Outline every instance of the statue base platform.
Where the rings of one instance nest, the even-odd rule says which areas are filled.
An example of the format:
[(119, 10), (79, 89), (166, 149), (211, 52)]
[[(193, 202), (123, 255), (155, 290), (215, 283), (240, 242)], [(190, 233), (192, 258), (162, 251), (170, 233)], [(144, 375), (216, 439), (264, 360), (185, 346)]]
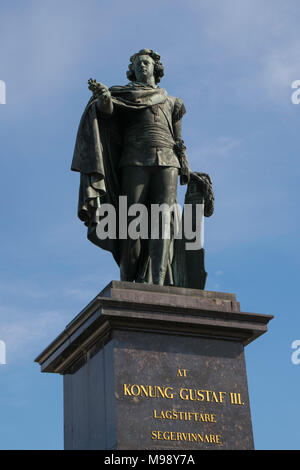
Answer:
[(268, 315), (241, 312), (235, 294), (142, 284), (113, 281), (83, 309), (65, 329), (36, 359), (42, 371), (62, 374), (64, 382), (64, 413), (65, 449), (145, 450), (254, 449), (244, 352), (244, 347), (267, 331), (267, 325), (272, 316)]

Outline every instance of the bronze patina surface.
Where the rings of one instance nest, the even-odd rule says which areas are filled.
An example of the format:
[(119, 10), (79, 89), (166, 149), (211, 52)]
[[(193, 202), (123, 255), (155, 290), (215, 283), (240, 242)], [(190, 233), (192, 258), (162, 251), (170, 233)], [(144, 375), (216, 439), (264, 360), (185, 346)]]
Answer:
[[(181, 122), (186, 111), (182, 99), (168, 95), (166, 90), (157, 86), (164, 73), (164, 68), (160, 59), (160, 55), (149, 49), (142, 49), (131, 57), (127, 76), (131, 82), (123, 86), (114, 86), (109, 88), (93, 79), (89, 79), (89, 87), (93, 94), (82, 116), (77, 136), (71, 170), (80, 172), (80, 184), (78, 208), (78, 216), (88, 226), (88, 239), (105, 250), (110, 250), (120, 268), (120, 280), (163, 285), (170, 285), (203, 289), (205, 284), (206, 274), (204, 267), (204, 247), (196, 249), (191, 255), (185, 251), (184, 239), (178, 240), (174, 239), (174, 219), (171, 220), (171, 233), (169, 239), (162, 236), (162, 221), (159, 219), (159, 236), (134, 239), (130, 237), (101, 239), (97, 235), (97, 225), (100, 221), (96, 211), (103, 204), (112, 204), (119, 216), (119, 196), (127, 196), (127, 209), (135, 204), (142, 204), (148, 209), (155, 204), (170, 207), (177, 203), (177, 182), (179, 174), (181, 184), (188, 184), (186, 198), (189, 202), (205, 205), (205, 215), (210, 216), (213, 211), (213, 193), (209, 175), (191, 172), (189, 166), (182, 137)], [(128, 226), (134, 217), (128, 216)]]

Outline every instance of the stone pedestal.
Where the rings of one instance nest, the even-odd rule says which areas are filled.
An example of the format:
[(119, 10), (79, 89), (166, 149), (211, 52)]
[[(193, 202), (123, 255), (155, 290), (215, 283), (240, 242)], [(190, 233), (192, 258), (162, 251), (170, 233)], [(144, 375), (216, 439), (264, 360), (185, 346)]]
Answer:
[(65, 449), (129, 449), (133, 450), (244, 449), (253, 449), (253, 440), (244, 354), (244, 347), (259, 336), (267, 331), (267, 325), (272, 316), (242, 312), (234, 294), (112, 281), (65, 329), (36, 359), (43, 372), (61, 373), (64, 377), (64, 409)]

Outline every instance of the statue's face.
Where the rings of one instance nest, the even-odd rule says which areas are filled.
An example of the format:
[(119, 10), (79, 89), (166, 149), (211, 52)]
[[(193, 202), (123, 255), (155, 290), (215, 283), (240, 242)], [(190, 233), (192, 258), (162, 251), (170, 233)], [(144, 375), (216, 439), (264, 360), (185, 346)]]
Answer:
[(138, 55), (134, 62), (134, 68), (136, 79), (139, 82), (145, 83), (151, 79), (153, 79), (154, 71), (154, 67), (155, 63), (153, 59), (148, 55)]

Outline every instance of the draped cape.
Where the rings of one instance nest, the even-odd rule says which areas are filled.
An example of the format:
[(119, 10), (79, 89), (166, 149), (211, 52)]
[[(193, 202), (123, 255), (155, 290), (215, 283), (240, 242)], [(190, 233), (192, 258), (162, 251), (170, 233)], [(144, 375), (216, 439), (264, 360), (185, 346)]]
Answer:
[(107, 117), (97, 109), (97, 99), (92, 97), (88, 103), (81, 118), (77, 134), (71, 169), (80, 173), (80, 182), (78, 204), (78, 216), (88, 228), (88, 236), (89, 240), (104, 249), (112, 252), (115, 259), (119, 265), (119, 245), (117, 240), (109, 239), (101, 240), (96, 236), (97, 218), (97, 209), (101, 204), (110, 203), (115, 207), (118, 221), (118, 200), (120, 193), (119, 173), (118, 166), (122, 151), (122, 139), (118, 127), (117, 116), (118, 108), (141, 109), (162, 103), (167, 99), (167, 93), (165, 89), (137, 86), (130, 84), (125, 86), (115, 86), (110, 88), (114, 109), (112, 116)]
[[(81, 118), (77, 134), (71, 169), (80, 173), (80, 182), (78, 204), (78, 217), (84, 222), (88, 229), (87, 234), (89, 240), (98, 246), (111, 252), (116, 262), (120, 265), (120, 251), (118, 239), (107, 238), (103, 240), (97, 236), (96, 231), (99, 218), (97, 211), (101, 204), (112, 204), (116, 212), (116, 223), (119, 219), (118, 209), (119, 207), (120, 181), (118, 165), (122, 152), (122, 137), (119, 130), (117, 117), (119, 108), (141, 109), (162, 103), (168, 98), (166, 90), (159, 88), (151, 88), (129, 84), (125, 86), (110, 87), (114, 108), (113, 115), (106, 116), (98, 111), (96, 98), (92, 97), (89, 101)], [(166, 283), (189, 288), (191, 274), (199, 279), (198, 284), (192, 287), (204, 289), (206, 274), (204, 270), (204, 249), (198, 250), (198, 253), (193, 252), (193, 259), (198, 261), (201, 274), (189, 267), (184, 248), (184, 240), (176, 240), (172, 239)], [(203, 200), (203, 188), (199, 187), (199, 202)], [(190, 185), (188, 185), (186, 198), (190, 191)], [(196, 181), (201, 174), (194, 174)], [(117, 225), (116, 233), (119, 233)], [(212, 214), (204, 214), (208, 216)]]

